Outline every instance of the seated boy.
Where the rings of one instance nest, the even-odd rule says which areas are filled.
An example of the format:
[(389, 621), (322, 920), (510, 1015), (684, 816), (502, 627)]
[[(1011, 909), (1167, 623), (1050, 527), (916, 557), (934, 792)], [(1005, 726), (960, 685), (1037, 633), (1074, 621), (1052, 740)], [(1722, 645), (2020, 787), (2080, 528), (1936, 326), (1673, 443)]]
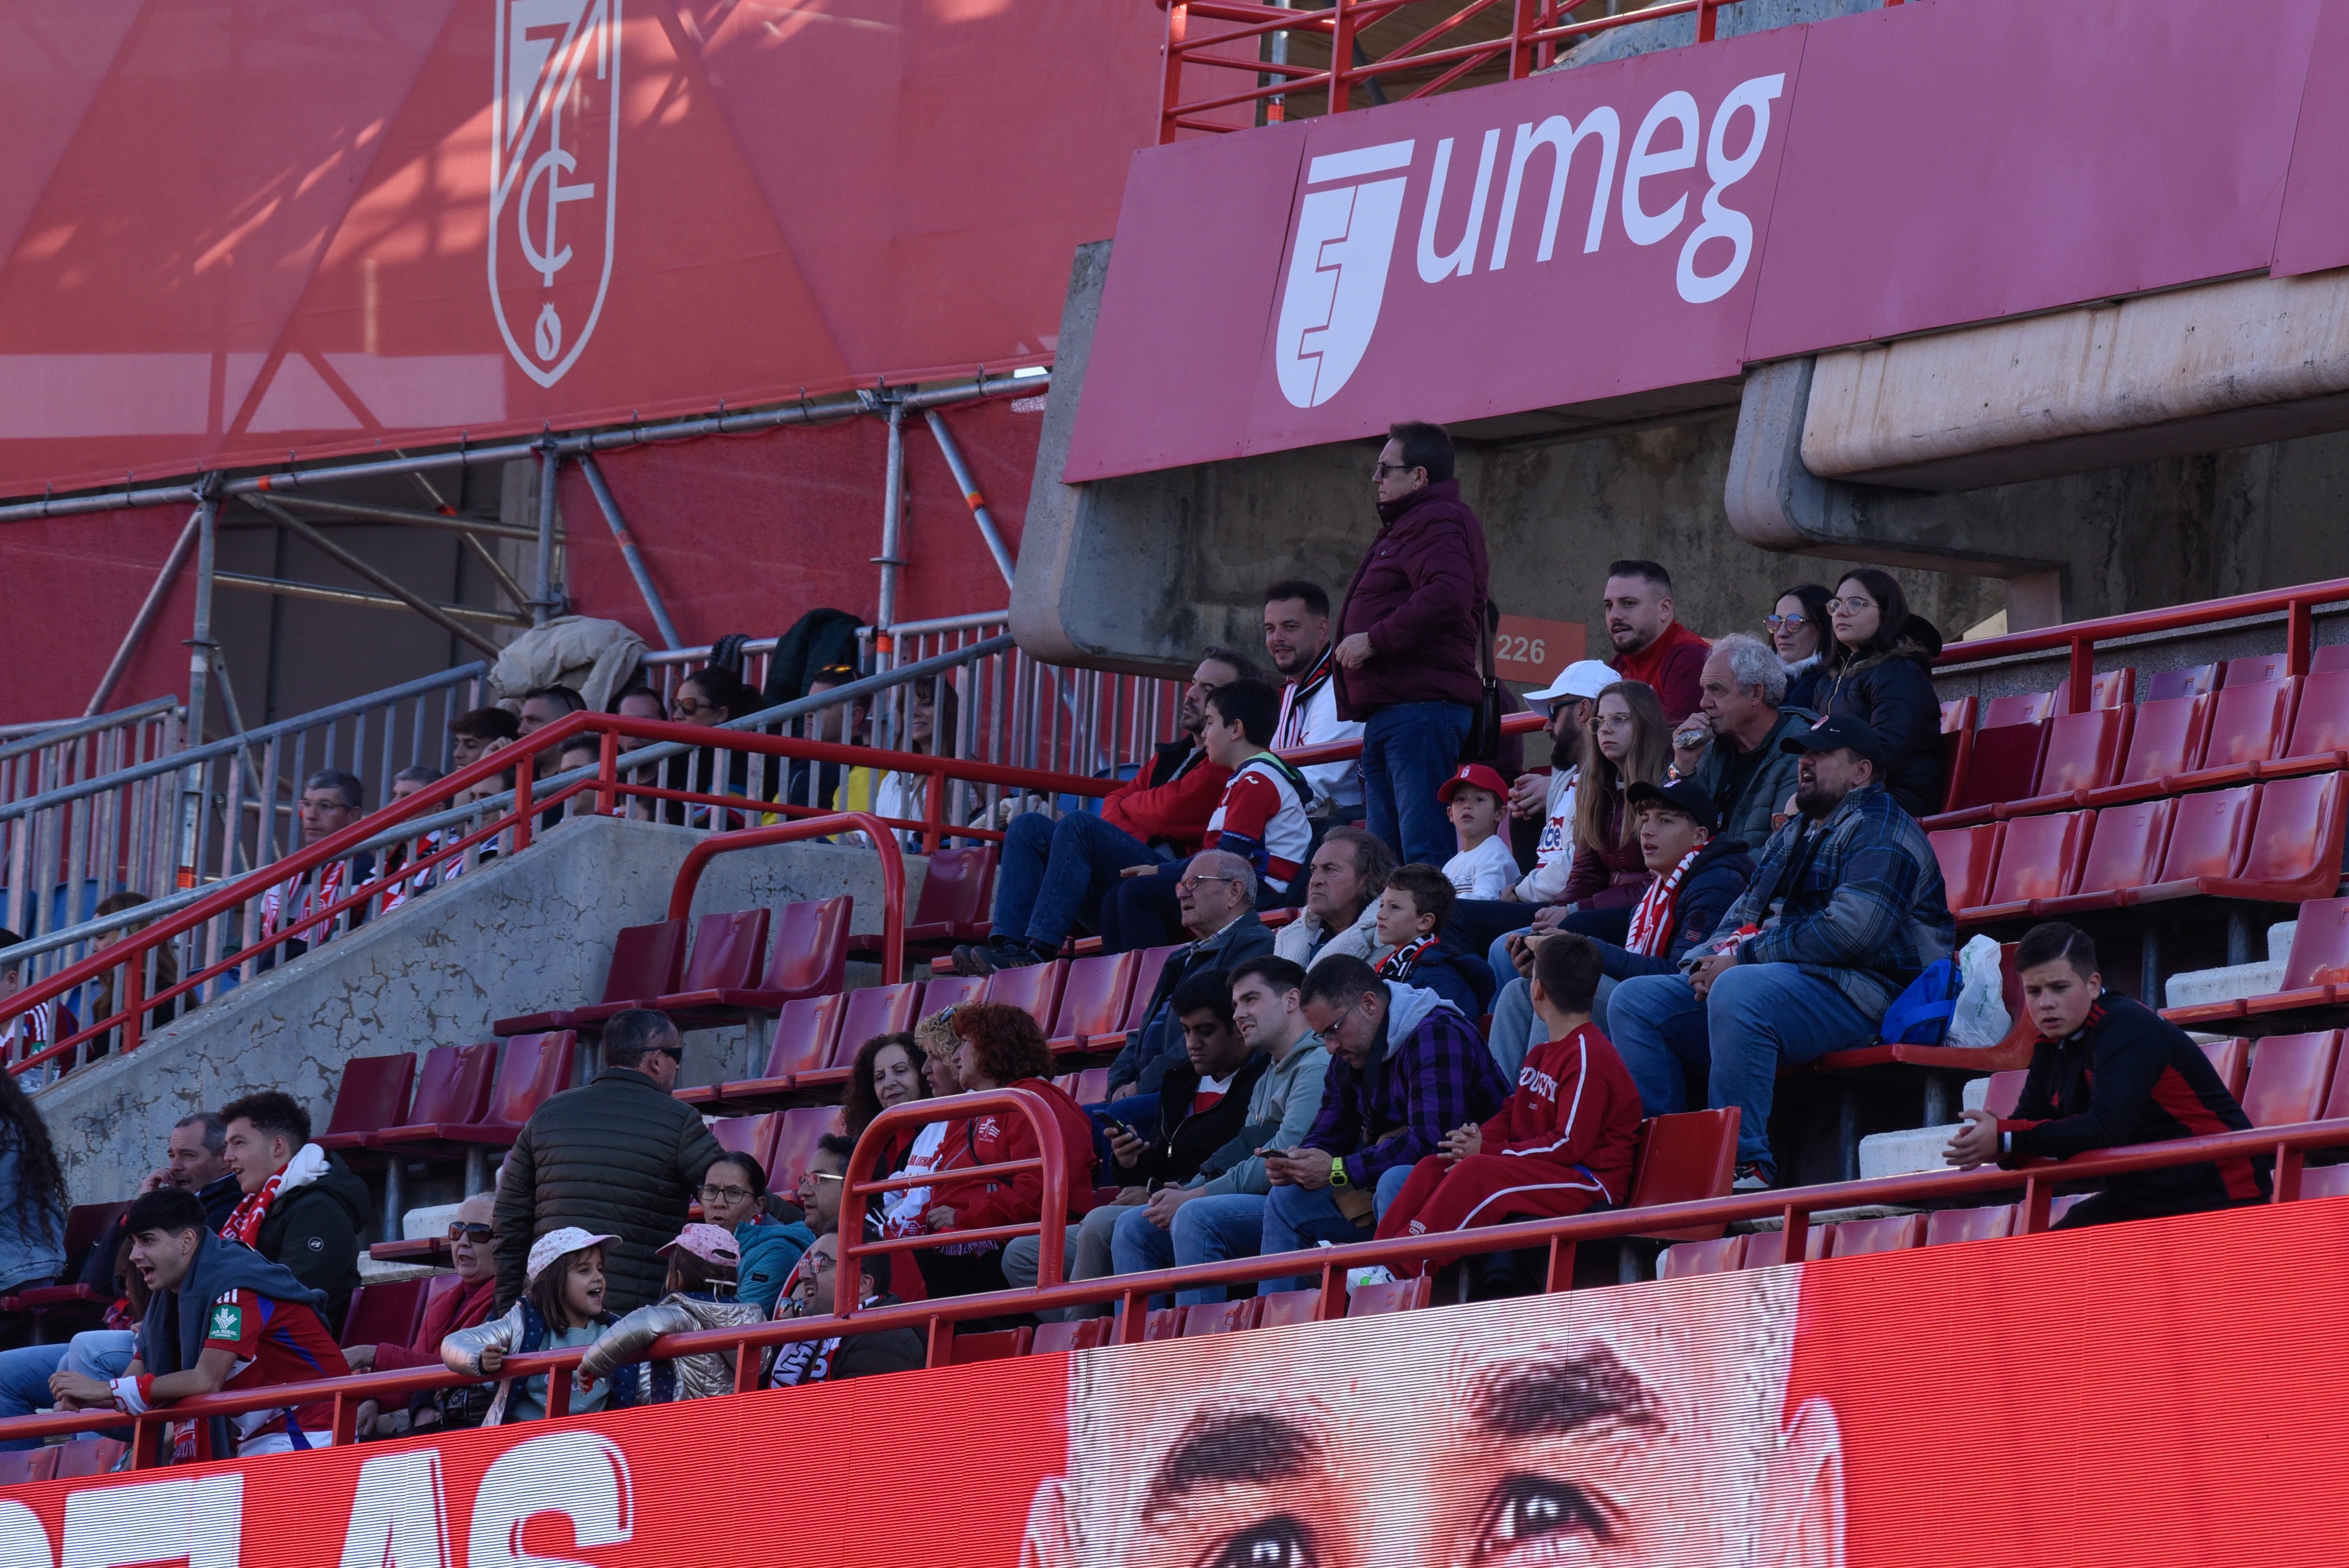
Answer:
[(1380, 978), (1433, 992), (1454, 1005), (1473, 1022), (1489, 1010), (1495, 984), (1490, 967), (1482, 960), (1444, 944), (1441, 935), (1457, 897), (1451, 882), (1434, 866), (1422, 862), (1402, 866), (1391, 874), (1379, 901), (1375, 934), (1379, 947), (1388, 950), (1374, 966)]
[(1521, 872), (1503, 827), (1506, 820), (1507, 792), (1499, 774), (1485, 764), (1464, 764), (1437, 792), (1456, 831), (1459, 851), (1443, 867), (1459, 899), (1500, 900), (1518, 882)]
[(1613, 1046), (1590, 1020), (1589, 1010), (1601, 971), (1598, 946), (1580, 935), (1555, 933), (1537, 947), (1530, 992), (1552, 1038), (1526, 1057), (1515, 1089), (1494, 1116), (1480, 1126), (1467, 1123), (1449, 1134), (1441, 1151), (1420, 1161), (1377, 1227), (1380, 1239), (1490, 1225), (1530, 1218), (1565, 1217), (1619, 1202), (1628, 1194), (1641, 1111), (1639, 1094)]

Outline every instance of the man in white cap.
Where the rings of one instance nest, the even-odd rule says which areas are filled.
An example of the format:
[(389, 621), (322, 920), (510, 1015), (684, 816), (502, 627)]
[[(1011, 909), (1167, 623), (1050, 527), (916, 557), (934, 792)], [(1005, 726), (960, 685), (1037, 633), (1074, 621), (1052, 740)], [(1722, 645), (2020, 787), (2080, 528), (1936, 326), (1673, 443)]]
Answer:
[(1567, 885), (1575, 851), (1573, 829), (1578, 769), (1589, 721), (1599, 693), (1620, 677), (1606, 663), (1588, 658), (1571, 663), (1548, 687), (1525, 696), (1526, 707), (1546, 715), (1545, 731), (1553, 742), (1548, 773), (1522, 772), (1510, 787), (1509, 811), (1516, 819), (1544, 819), (1536, 867), (1495, 900), (1464, 900), (1454, 904), (1447, 939), (1467, 953), (1487, 945), (1497, 975), (1515, 973), (1501, 944), (1508, 934), (1528, 927), (1548, 930), (1564, 912), (1556, 906)]

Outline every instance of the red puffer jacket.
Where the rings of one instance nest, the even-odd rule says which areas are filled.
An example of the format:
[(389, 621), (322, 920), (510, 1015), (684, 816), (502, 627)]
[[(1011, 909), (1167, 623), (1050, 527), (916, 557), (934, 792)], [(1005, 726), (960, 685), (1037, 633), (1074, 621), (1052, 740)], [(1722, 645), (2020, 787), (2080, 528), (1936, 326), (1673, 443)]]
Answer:
[[(932, 1188), (930, 1204), (952, 1208), (957, 1232), (1032, 1222), (1040, 1216), (1043, 1193), (1041, 1170), (1024, 1171), (1007, 1181), (994, 1177), (954, 1181), (943, 1168), (966, 1169), (1038, 1157), (1040, 1146), (1031, 1124), (1024, 1116), (994, 1113), (951, 1124), (947, 1133), (941, 1178)], [(1092, 1120), (1070, 1096), (1048, 1079), (1029, 1078), (1006, 1086), (1035, 1092), (1050, 1103), (1066, 1156), (1069, 1219), (1075, 1220), (1092, 1206), (1095, 1159)]]

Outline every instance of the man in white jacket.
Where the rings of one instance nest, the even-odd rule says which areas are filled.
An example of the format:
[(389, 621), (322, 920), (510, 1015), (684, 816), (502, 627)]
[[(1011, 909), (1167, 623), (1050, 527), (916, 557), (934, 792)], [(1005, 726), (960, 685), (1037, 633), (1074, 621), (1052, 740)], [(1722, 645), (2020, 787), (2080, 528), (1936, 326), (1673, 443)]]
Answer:
[[(1267, 589), (1263, 632), (1268, 655), (1286, 682), (1272, 748), (1276, 752), (1361, 739), (1364, 724), (1338, 717), (1330, 634), (1330, 600), (1319, 584), (1299, 579), (1275, 583)], [(1356, 821), (1363, 810), (1363, 786), (1357, 758), (1301, 767), (1313, 798), (1307, 802), (1309, 815), (1324, 826)]]
[(1274, 954), (1305, 969), (1334, 952), (1374, 962), (1386, 952), (1374, 934), (1379, 895), (1395, 867), (1393, 853), (1384, 841), (1361, 829), (1343, 827), (1330, 830), (1309, 860), (1305, 904), (1298, 918), (1275, 933)]

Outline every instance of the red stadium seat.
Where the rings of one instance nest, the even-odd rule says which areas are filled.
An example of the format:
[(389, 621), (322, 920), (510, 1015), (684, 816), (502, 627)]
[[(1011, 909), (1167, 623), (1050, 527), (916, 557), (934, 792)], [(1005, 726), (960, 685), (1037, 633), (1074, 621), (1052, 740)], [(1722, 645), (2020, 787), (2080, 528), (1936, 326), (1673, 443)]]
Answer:
[(2282, 680), (2291, 676), (2289, 655), (2280, 652), (2230, 659), (2223, 662), (2220, 683), (2220, 689)]
[[(2121, 666), (2092, 676), (2089, 710), (2127, 709), (2132, 707), (2136, 682), (2136, 669), (2132, 666)], [(2070, 701), (2070, 684), (2068, 678), (2056, 687), (2054, 714), (2059, 717), (2074, 712)]]
[(1944, 879), (1947, 905), (1953, 913), (1969, 909), (1984, 903), (1995, 865), (2000, 826), (1992, 822), (1931, 831), (1928, 836)]
[(1945, 735), (1959, 733), (1972, 729), (1977, 703), (1975, 697), (1968, 696), (1942, 702), (1940, 706), (1940, 731)]
[[(741, 937), (731, 951), (704, 972), (703, 958), (710, 917), (704, 917), (704, 935), (697, 939), (693, 958), (680, 993), (661, 998), (660, 1008), (687, 1027), (705, 1027), (777, 1012), (795, 1000), (838, 993), (844, 985), (847, 937), (854, 900), (844, 894), (836, 898), (787, 904), (772, 921), (773, 939)], [(768, 912), (757, 911), (729, 918), (745, 922), (754, 913), (764, 923)]]
[(2036, 779), (2029, 798), (2011, 802), (2000, 814), (2027, 810), (2054, 810), (2086, 804), (2087, 792), (2116, 783), (2133, 726), (2135, 707), (2095, 709), (2083, 714), (2066, 715), (2051, 721)]
[(1148, 1310), (1141, 1339), (1145, 1343), (1181, 1337), (1185, 1309), (1178, 1306)]
[(2230, 1093), (2240, 1101), (2244, 1092), (2249, 1063), (2251, 1041), (2239, 1037), (2203, 1044), (2201, 1048), (2220, 1078)]
[[(1773, 1229), (1754, 1232), (1748, 1235), (1739, 1267), (1748, 1269), (1773, 1266), (1784, 1261), (1784, 1231)], [(1825, 1256), (1830, 1227), (1813, 1224), (1806, 1227), (1805, 1261), (1816, 1262)]]
[(632, 1007), (652, 1006), (661, 995), (678, 991), (686, 948), (686, 923), (680, 919), (624, 928), (616, 936), (600, 1001), (592, 1006), (520, 1016), (495, 1021), (492, 1032), (502, 1037), (542, 1033), (580, 1026), (583, 1022), (596, 1029), (613, 1014)]
[(1968, 696), (1940, 703), (1940, 758), (1945, 784), (1943, 799), (1940, 803), (1944, 810), (1962, 789), (1968, 774), (1975, 732), (1973, 723), (1977, 705), (1975, 697)]
[(437, 1047), (426, 1053), (408, 1122), (367, 1135), (368, 1147), (382, 1148), (437, 1139), (440, 1127), (479, 1123), (485, 1117), (502, 1047), (496, 1041), (465, 1047)]
[(960, 1365), (1019, 1357), (1030, 1353), (1035, 1335), (1034, 1328), (1024, 1326), (1013, 1329), (989, 1332), (957, 1334), (951, 1342), (951, 1365)]
[(2302, 1010), (2328, 1007), (2349, 981), (2349, 898), (2306, 900), (2301, 905), (2282, 981), (2277, 992), (2261, 996), (2164, 1009), (2163, 1017), (2189, 1029), (2230, 1023), (2247, 1016), (2277, 1017)]
[[(1739, 1112), (1734, 1107), (1657, 1116), (1642, 1121), (1635, 1151), (1635, 1172), (1625, 1207), (1653, 1206), (1728, 1195), (1733, 1176)], [(1719, 1223), (1651, 1233), (1654, 1237), (1673, 1241), (1711, 1239), (1723, 1233)]]
[[(95, 1315), (115, 1298), (112, 1290), (99, 1290), (77, 1283), (29, 1286), (14, 1292), (8, 1298), (12, 1311), (39, 1321), (54, 1313), (65, 1315), (69, 1322), (86, 1315), (94, 1318), (87, 1326), (96, 1326)], [(67, 1210), (62, 1240), (66, 1266), (60, 1277), (74, 1281), (99, 1238), (112, 1234), (118, 1220), (129, 1205), (128, 1201), (104, 1203), (74, 1205)]]
[(2222, 687), (2214, 699), (2203, 755), (2197, 767), (2168, 777), (2164, 788), (2170, 791), (2232, 784), (2255, 778), (2258, 765), (2279, 756), (2289, 735), (2299, 688), (2298, 679), (2288, 679)]
[(2273, 779), (2260, 785), (2256, 820), (2249, 833), (2249, 851), (2233, 882), (2201, 883), (2201, 891), (2211, 895), (2291, 903), (2332, 892), (2340, 881), (2344, 823), (2349, 821), (2349, 789), (2341, 772), (2331, 772)]
[(2013, 1118), (2028, 1076), (2027, 1069), (2012, 1069), (1992, 1073), (1983, 1107), (2002, 1120)]
[(2270, 1127), (2318, 1119), (2333, 1077), (2341, 1036), (2338, 1030), (2265, 1037), (2253, 1047), (2249, 1076), (2240, 1100), (2254, 1126)]
[(85, 1479), (109, 1473), (120, 1460), (128, 1446), (124, 1442), (104, 1438), (85, 1435), (57, 1446), (53, 1477), (57, 1480)]
[(755, 1079), (677, 1089), (675, 1097), (710, 1114), (749, 1114), (778, 1108), (781, 1097), (789, 1095), (798, 1076), (823, 1071), (832, 1060), (850, 996), (835, 994), (786, 1002), (777, 1014), (769, 1054), (762, 1075)]
[(2330, 1086), (2325, 1096), (2321, 1114), (2321, 1119), (2329, 1119), (2349, 1117), (2349, 1050), (2337, 1054)]
[(895, 985), (871, 986), (848, 993), (841, 1027), (831, 1061), (833, 1068), (846, 1069), (864, 1043), (876, 1036), (906, 1032), (916, 1019), (917, 1001), (924, 988), (918, 982)]
[(2079, 881), (2071, 895), (2039, 901), (2033, 911), (2040, 916), (2061, 916), (2085, 910), (2114, 907), (2125, 903), (2131, 892), (2158, 882), (2178, 802), (2170, 798), (2108, 807), (2095, 813), (2090, 842)]
[(2281, 755), (2288, 762), (2335, 768), (2349, 764), (2349, 668), (2310, 676), (2302, 682), (2290, 735)]
[(2336, 1164), (2332, 1166), (2305, 1168), (2302, 1174), (2300, 1196), (2304, 1199), (2349, 1196), (2349, 1164)]
[(2186, 772), (2199, 765), (2210, 699), (2205, 695), (2147, 701), (2137, 706), (2119, 777), (2113, 785), (2092, 792), (2086, 803), (2093, 806), (2122, 802), (2164, 793), (2166, 778)]
[(1940, 1211), (1928, 1216), (1923, 1244), (1930, 1246), (1960, 1242), (2004, 1239), (2010, 1233), (2014, 1212), (2013, 1204)]
[(1415, 1310), (1428, 1306), (1432, 1301), (1433, 1279), (1423, 1274), (1380, 1284), (1367, 1284), (1350, 1292), (1347, 1317), (1360, 1317)]
[(1107, 1097), (1109, 1070), (1106, 1067), (1091, 1068), (1054, 1079), (1081, 1107), (1105, 1102)]
[(2058, 695), (2054, 691), (2008, 695), (1991, 698), (1982, 705), (1979, 729), (1985, 731), (2019, 725), (2041, 723), (2053, 717), (2057, 710)]
[(416, 1057), (409, 1052), (384, 1056), (356, 1057), (346, 1062), (326, 1130), (314, 1140), (325, 1149), (341, 1150), (360, 1149), (368, 1135), (408, 1119), (410, 1092), (417, 1071)]
[(1986, 922), (2032, 913), (2035, 901), (2065, 897), (2073, 892), (2083, 867), (2092, 812), (2081, 810), (2012, 819), (2003, 825), (1997, 866), (1984, 904), (1968, 913), (1971, 921)]
[[(939, 849), (930, 855), (914, 912), (904, 932), (907, 958), (935, 957), (960, 944), (984, 940), (987, 936), (996, 854), (992, 845)], [(883, 953), (883, 934), (877, 933), (854, 935), (849, 945), (852, 953), (866, 956)]]
[(0, 1488), (43, 1482), (53, 1478), (57, 1461), (58, 1447), (43, 1446), (29, 1449), (0, 1452)]
[(1319, 1287), (1258, 1296), (1259, 1313), (1257, 1327), (1270, 1327), (1307, 1323), (1317, 1320), (1322, 1302), (1322, 1294)]
[(775, 1113), (770, 1121), (774, 1132), (768, 1174), (770, 1190), (788, 1195), (797, 1188), (820, 1137), (842, 1130), (838, 1107), (821, 1106), (798, 1108)]
[(2123, 903), (2151, 902), (2199, 892), (2202, 881), (2234, 877), (2250, 851), (2249, 835), (2257, 802), (2256, 785), (2190, 795), (2178, 799), (2158, 876), (2123, 897)]
[(1112, 1317), (1101, 1316), (1071, 1321), (1050, 1322), (1040, 1325), (1035, 1328), (1030, 1348), (1030, 1354), (1047, 1354), (1095, 1348), (1107, 1342), (1113, 1324)]
[(922, 1017), (931, 1016), (943, 1010), (984, 999), (988, 982), (987, 977), (950, 975), (933, 979), (924, 984), (916, 1016)]
[(2038, 720), (1986, 727), (1976, 734), (1967, 775), (1958, 791), (1950, 797), (1948, 816), (1962, 823), (1971, 815), (1985, 815), (1994, 807), (2032, 796), (2050, 728), (2049, 721)]
[(1141, 950), (1134, 983), (1123, 1022), (1123, 1027), (1129, 1030), (1139, 1027), (1147, 1021), (1147, 1011), (1167, 962), (1179, 948), (1179, 944)]
[(574, 1031), (562, 1030), (512, 1037), (505, 1042), (486, 1107), (481, 1118), (470, 1122), (414, 1124), (371, 1136), (369, 1149), (397, 1149), (405, 1153), (453, 1152), (452, 1146), (506, 1147), (512, 1143), (537, 1108), (550, 1096), (572, 1086), (578, 1037)]
[(2147, 702), (2208, 695), (2218, 688), (2221, 666), (2216, 663), (2157, 672), (2148, 678)]
[(2309, 675), (2328, 674), (2349, 670), (2349, 644), (2338, 644), (2313, 648)]
[[(985, 980), (981, 996), (987, 1002), (1017, 1006), (1035, 1019), (1040, 1027), (1048, 1030), (1058, 1006), (1068, 967), (1064, 961), (1055, 961), (999, 970)], [(935, 980), (929, 983), (932, 991), (952, 980)]]
[(729, 1152), (748, 1154), (756, 1159), (767, 1140), (769, 1118), (765, 1116), (743, 1115), (719, 1119), (709, 1124), (709, 1130), (716, 1141)]
[(1101, 954), (1076, 959), (1068, 965), (1058, 1007), (1049, 1032), (1056, 1045), (1080, 1037), (1110, 1033), (1122, 1026), (1143, 954), (1136, 951), (1114, 954)]
[(1742, 1267), (1747, 1234), (1726, 1234), (1709, 1240), (1679, 1243), (1666, 1249), (1659, 1260), (1659, 1278), (1667, 1280), (1691, 1277), (1701, 1274), (1731, 1272)]
[(1826, 1257), (1839, 1258), (1911, 1249), (1925, 1244), (1927, 1215), (1917, 1213), (1845, 1222), (1825, 1228), (1827, 1235)]
[(340, 1344), (346, 1346), (394, 1343), (404, 1346), (413, 1341), (424, 1305), (427, 1281), (423, 1277), (357, 1286), (350, 1299)]
[(1180, 1334), (1184, 1337), (1201, 1336), (1257, 1327), (1265, 1301), (1272, 1298), (1258, 1296), (1228, 1302), (1195, 1305), (1185, 1309)]

